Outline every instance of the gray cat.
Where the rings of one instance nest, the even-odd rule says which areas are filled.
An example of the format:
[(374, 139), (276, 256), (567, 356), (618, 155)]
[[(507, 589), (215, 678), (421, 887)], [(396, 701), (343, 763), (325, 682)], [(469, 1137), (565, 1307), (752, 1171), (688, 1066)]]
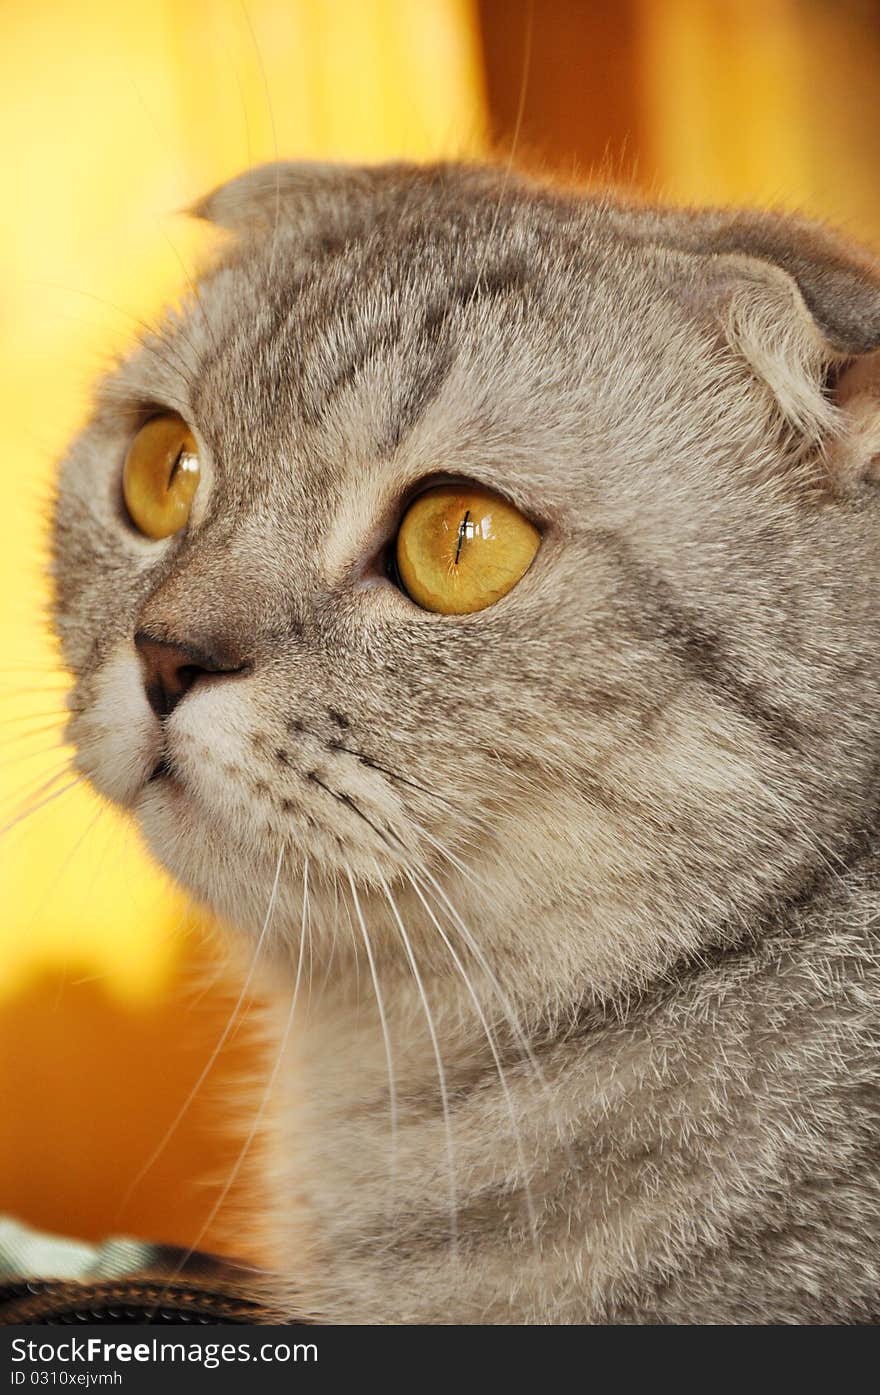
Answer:
[(267, 1077), (247, 1101), (265, 1186), (252, 1207), (283, 1310), (331, 1321), (410, 1323), (867, 1323), (880, 1317), (880, 959), (877, 842), (880, 747), (880, 281), (877, 263), (819, 225), (762, 213), (669, 210), (546, 188), (494, 169), (277, 165), (241, 175), (194, 210), (236, 234), (196, 291), (102, 383), (91, 420), (64, 460), (53, 523), (57, 629), (75, 682), (69, 731), (79, 768), (102, 794), (132, 812), (157, 860), (196, 897), (256, 942), (278, 1005)]

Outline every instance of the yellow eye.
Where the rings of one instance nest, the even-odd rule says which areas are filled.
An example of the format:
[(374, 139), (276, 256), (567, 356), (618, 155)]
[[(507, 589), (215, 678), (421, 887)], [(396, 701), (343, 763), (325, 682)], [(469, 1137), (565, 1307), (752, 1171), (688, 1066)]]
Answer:
[(400, 579), (410, 598), (425, 609), (445, 614), (465, 614), (489, 607), (507, 593), (526, 573), (542, 541), (536, 528), (513, 506), (494, 493), (474, 485), (442, 486), (428, 490), (414, 501), (401, 522), (396, 543), (396, 561)]
[(182, 418), (173, 413), (151, 418), (140, 430), (129, 448), (123, 471), (123, 492), (126, 506), (132, 521), (140, 532), (153, 539), (163, 539), (177, 532), (187, 523), (200, 477), (198, 450), (194, 437)]

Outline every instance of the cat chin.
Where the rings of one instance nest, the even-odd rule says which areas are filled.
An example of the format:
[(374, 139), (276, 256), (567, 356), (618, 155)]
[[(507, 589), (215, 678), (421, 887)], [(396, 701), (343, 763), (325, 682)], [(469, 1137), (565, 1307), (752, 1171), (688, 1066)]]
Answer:
[(163, 777), (144, 786), (133, 809), (142, 839), (152, 857), (172, 880), (228, 927), (249, 939), (263, 939), (268, 920), (272, 924), (269, 938), (283, 955), (283, 946), (297, 944), (301, 931), (305, 883), (310, 906), (325, 906), (323, 913), (316, 912), (315, 937), (335, 922), (336, 908), (330, 918), (325, 908), (330, 902), (337, 908), (338, 884), (344, 886), (349, 872), (359, 887), (361, 896), (367, 897), (377, 869), (393, 884), (400, 870), (391, 860), (380, 865), (372, 852), (351, 848), (340, 861), (332, 838), (327, 843), (317, 834), (305, 844), (291, 831), (285, 835), (255, 821), (248, 832), (240, 822), (233, 831), (227, 819), (213, 813), (185, 782)]
[[(180, 785), (166, 777), (144, 786), (135, 804), (134, 811), (142, 837), (152, 857), (174, 881), (213, 912), (245, 928), (250, 920), (242, 903), (251, 898), (242, 896), (222, 869), (229, 864), (220, 838), (211, 836), (194, 814), (189, 796)], [(255, 902), (258, 895), (255, 888), (262, 883), (262, 877), (255, 871), (242, 878), (252, 891)], [(238, 860), (244, 863), (239, 849)]]
[[(143, 839), (152, 857), (175, 882), (218, 917), (245, 933), (258, 933), (264, 921), (278, 865), (277, 852), (271, 860), (254, 841), (253, 847), (232, 840), (226, 831), (204, 812), (183, 783), (166, 776), (143, 785), (133, 809)], [(300, 878), (302, 858), (288, 855), (284, 883)], [(286, 888), (278, 888), (282, 900)]]

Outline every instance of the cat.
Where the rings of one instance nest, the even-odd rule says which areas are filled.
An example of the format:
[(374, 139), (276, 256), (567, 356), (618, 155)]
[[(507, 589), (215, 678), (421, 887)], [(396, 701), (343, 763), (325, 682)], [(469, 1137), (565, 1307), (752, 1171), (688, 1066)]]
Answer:
[(558, 188), (494, 166), (338, 166), (280, 162), (239, 175), (193, 208), (228, 236), (193, 290), (100, 384), (91, 418), (62, 461), (53, 518), (54, 622), (73, 681), (69, 730), (77, 767), (103, 796), (131, 812), (157, 861), (253, 946), (273, 985), (271, 1059), (247, 1106), (263, 1151), (249, 1234), (261, 1235), (280, 1312), (353, 1323), (868, 1323), (880, 1317), (878, 764), (880, 760), (880, 267), (827, 227), (778, 213), (653, 207), (609, 193)]

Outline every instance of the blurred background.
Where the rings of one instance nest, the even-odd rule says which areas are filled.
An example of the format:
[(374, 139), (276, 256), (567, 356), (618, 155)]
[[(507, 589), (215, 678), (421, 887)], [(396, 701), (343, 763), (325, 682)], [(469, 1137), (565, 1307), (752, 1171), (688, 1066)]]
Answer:
[[(330, 0), (138, 0), (1, 0), (3, 50), (0, 66), (5, 216), (0, 231), (0, 580), (0, 1209), (39, 1226), (85, 1237), (124, 1232), (185, 1244), (199, 1235), (237, 1154), (240, 1142), (217, 1128), (217, 1111), (241, 1073), (259, 1067), (245, 1011), (160, 1154), (153, 1156), (222, 1037), (240, 982), (222, 944), (148, 864), (131, 829), (71, 780), (59, 740), (64, 682), (47, 635), (44, 524), (55, 460), (87, 409), (89, 383), (165, 300), (178, 294), (211, 233), (174, 212), (241, 167), (279, 156), (348, 159), (508, 156), (533, 169), (628, 184), (653, 197), (690, 202), (755, 202), (804, 209), (880, 246), (880, 0)], [(202, 1241), (222, 1245), (222, 1214)]]

